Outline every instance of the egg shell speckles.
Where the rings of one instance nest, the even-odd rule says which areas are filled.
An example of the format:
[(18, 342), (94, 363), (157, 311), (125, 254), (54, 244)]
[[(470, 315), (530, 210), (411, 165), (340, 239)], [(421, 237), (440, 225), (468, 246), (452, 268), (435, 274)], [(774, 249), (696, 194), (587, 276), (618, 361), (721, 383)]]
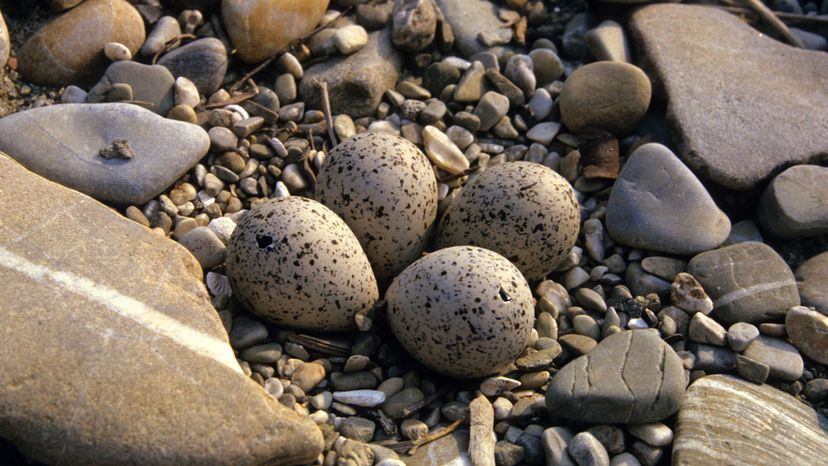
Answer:
[(357, 239), (344, 222), (326, 207), (312, 200), (296, 196), (273, 199), (253, 209), (236, 227), (227, 249), (226, 270), (235, 294), (256, 314), (278, 324), (299, 329), (321, 331), (341, 331), (355, 328), (354, 313), (371, 308), (378, 298), (378, 288), (369, 263)]
[(504, 256), (515, 264), (528, 280), (542, 279), (563, 262), (576, 242), (580, 226), (580, 207), (568, 182), (550, 168), (531, 162), (510, 162), (491, 167), (471, 181), (463, 190), (441, 219), (436, 238), (437, 247), (442, 248), (459, 245), (473, 245), (492, 250)]
[(349, 226), (360, 241), (381, 286), (389, 282), (408, 265), (420, 257), (437, 215), (438, 196), (436, 179), (428, 159), (414, 144), (400, 137), (381, 132), (364, 132), (338, 144), (329, 154), (319, 173), (316, 188), (316, 199), (338, 214)]
[(534, 305), (530, 287), (518, 269), (505, 258), (491, 251), (471, 246), (461, 246), (439, 250), (420, 259), (408, 267), (394, 280), (386, 294), (388, 322), (395, 336), (412, 356), (433, 370), (452, 377), (465, 378), (481, 377), (492, 374), (515, 359), (525, 347), (534, 323)]

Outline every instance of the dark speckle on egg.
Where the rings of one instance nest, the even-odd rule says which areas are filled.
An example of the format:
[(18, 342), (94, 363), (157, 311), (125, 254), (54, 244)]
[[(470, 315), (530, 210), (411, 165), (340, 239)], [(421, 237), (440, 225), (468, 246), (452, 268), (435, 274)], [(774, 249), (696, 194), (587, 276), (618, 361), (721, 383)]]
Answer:
[(580, 225), (580, 208), (568, 182), (548, 167), (536, 163), (520, 161), (500, 164), (490, 168), (476, 177), (466, 186), (441, 219), (436, 236), (437, 248), (461, 245), (473, 245), (492, 250), (510, 259), (529, 280), (542, 279), (564, 262), (578, 237)]
[(436, 219), (438, 198), (436, 178), (427, 157), (412, 143), (400, 137), (381, 132), (364, 132), (342, 142), (331, 151), (320, 169), (316, 187), (316, 199), (331, 209), (347, 223), (361, 243), (381, 285), (385, 285), (409, 264), (420, 257), (432, 226)]
[(345, 223), (326, 207), (312, 200), (299, 197), (273, 199), (256, 207), (239, 223), (230, 240), (227, 251), (226, 271), (235, 295), (255, 313), (277, 324), (298, 329), (321, 331), (339, 331), (353, 329), (355, 325), (354, 314), (372, 308), (378, 297), (378, 287), (369, 263), (357, 239)]
[(386, 294), (388, 323), (395, 336), (412, 356), (433, 370), (452, 377), (471, 378), (490, 375), (515, 359), (525, 347), (534, 323), (534, 305), (530, 287), (518, 269), (505, 258), (491, 251), (471, 246), (460, 246), (440, 250), (423, 257), (409, 266), (393, 281)]

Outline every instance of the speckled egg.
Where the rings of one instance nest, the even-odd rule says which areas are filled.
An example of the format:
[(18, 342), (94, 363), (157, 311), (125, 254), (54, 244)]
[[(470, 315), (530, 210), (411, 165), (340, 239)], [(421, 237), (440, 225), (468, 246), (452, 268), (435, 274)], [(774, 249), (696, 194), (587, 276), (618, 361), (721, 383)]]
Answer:
[(418, 260), (405, 269), (393, 282), (386, 293), (388, 322), (395, 336), (412, 356), (433, 370), (452, 377), (467, 378), (481, 377), (492, 374), (515, 359), (525, 347), (534, 323), (534, 306), (530, 287), (518, 269), (505, 258), (489, 250), (471, 246), (461, 246), (439, 250)]
[(459, 245), (473, 245), (492, 250), (504, 256), (515, 264), (529, 281), (541, 279), (554, 270), (566, 259), (578, 236), (580, 224), (579, 205), (568, 182), (550, 168), (536, 163), (520, 161), (500, 164), (492, 167), (474, 178), (461, 192), (441, 219), (436, 238), (436, 245), (441, 248)]
[(364, 132), (342, 142), (331, 151), (319, 172), (316, 188), (316, 199), (338, 214), (349, 226), (361, 243), (381, 286), (386, 284), (408, 265), (419, 258), (436, 219), (438, 199), (436, 178), (427, 158), (414, 144), (401, 137), (382, 132)]
[(227, 249), (226, 271), (235, 295), (249, 307), (252, 312), (277, 324), (305, 330), (324, 331), (341, 331), (355, 328), (354, 315), (373, 306), (378, 298), (378, 288), (370, 265), (357, 239), (344, 222), (325, 206), (309, 199), (293, 196), (273, 199), (256, 207), (243, 218), (234, 231)]

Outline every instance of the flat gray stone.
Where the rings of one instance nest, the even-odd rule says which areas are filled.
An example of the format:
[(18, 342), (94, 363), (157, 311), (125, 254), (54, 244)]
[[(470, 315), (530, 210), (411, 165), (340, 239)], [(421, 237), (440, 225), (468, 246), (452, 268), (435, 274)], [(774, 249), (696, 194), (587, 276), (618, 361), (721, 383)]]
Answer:
[(800, 165), (789, 168), (775, 177), (762, 194), (758, 211), (758, 219), (761, 225), (774, 236), (789, 239), (828, 234), (828, 168), (814, 165)]
[(317, 83), (327, 82), (330, 98), (332, 114), (346, 113), (354, 117), (373, 115), (386, 91), (394, 88), (398, 80), (401, 64), (401, 57), (392, 44), (389, 29), (369, 34), (368, 44), (359, 51), (348, 56), (328, 59), (307, 69), (299, 87), (300, 98), (310, 108), (321, 109), (321, 95)]
[(678, 415), (676, 433), (673, 445), (672, 464), (683, 465), (726, 464), (737, 466), (761, 466), (823, 464), (828, 453), (828, 419), (793, 397), (767, 385), (757, 385), (731, 376), (715, 375), (701, 378), (689, 387)]
[(551, 379), (546, 396), (547, 407), (552, 415), (588, 423), (643, 423), (659, 421), (671, 415), (677, 410), (685, 389), (686, 383), (682, 362), (670, 346), (661, 340), (655, 332), (648, 330), (621, 331), (604, 339), (595, 349), (567, 364)]
[(182, 76), (188, 78), (194, 83), (201, 94), (208, 97), (220, 87), (224, 79), (228, 64), (228, 58), (226, 48), (220, 40), (213, 38), (204, 38), (192, 42), (182, 47), (175, 49), (161, 57), (158, 64), (167, 68), (177, 78)]
[(795, 272), (795, 276), (798, 283), (799, 292), (801, 299), (803, 305), (813, 307), (825, 315), (828, 315), (828, 252), (824, 252), (807, 260), (798, 267)]
[(712, 249), (723, 243), (728, 236), (731, 224), (727, 216), (719, 209), (702, 184), (688, 168), (665, 146), (651, 142), (640, 147), (629, 157), (611, 191), (607, 207), (606, 222), (607, 229), (613, 238), (624, 245), (655, 251), (684, 255), (689, 255)]
[(764, 243), (752, 242), (744, 242), (696, 255), (688, 264), (688, 272), (697, 279), (714, 303), (714, 309), (711, 316), (724, 325), (728, 326), (738, 322), (746, 322), (755, 324), (782, 320), (789, 307), (800, 305), (800, 299), (793, 273), (783, 259), (771, 248)]
[[(828, 54), (799, 49), (780, 43), (752, 28), (735, 15), (713, 8), (675, 4), (659, 4), (642, 8), (632, 15), (629, 29), (643, 66), (666, 99), (668, 119), (674, 128), (680, 154), (692, 169), (704, 177), (733, 190), (748, 190), (791, 165), (816, 159), (819, 154), (828, 152)], [(791, 97), (790, 89), (796, 89), (796, 99)]]
[[(207, 152), (210, 142), (206, 132), (197, 125), (165, 119), (150, 111), (134, 105), (122, 103), (105, 104), (62, 104), (28, 110), (10, 115), (0, 120), (0, 151), (4, 151), (31, 170), (47, 178), (106, 202), (141, 205), (160, 193), (194, 166)], [(126, 140), (135, 154), (131, 160), (105, 159), (98, 152), (117, 140)]]
[(477, 37), (482, 33), (491, 33), (504, 28), (505, 23), (499, 19), (497, 6), (493, 2), (486, 0), (437, 0), (437, 3), (446, 19), (451, 26), (455, 36), (455, 47), (467, 58), (489, 49)]
[(185, 249), (82, 194), (60, 186), (31, 173), (5, 155), (0, 155), (0, 187), (15, 195), (0, 196), (0, 313), (3, 317), (0, 340), (0, 436), (13, 442), (30, 459), (49, 464), (304, 464), (312, 462), (323, 449), (322, 435), (313, 423), (286, 409), (242, 372), (228, 343), (227, 334), (204, 286), (200, 266)]
[(174, 98), (175, 77), (164, 67), (159, 65), (147, 65), (131, 61), (119, 61), (111, 64), (96, 85), (92, 87), (87, 95), (87, 102), (92, 103), (107, 102), (107, 96), (114, 84), (127, 84), (132, 88), (134, 101), (141, 102), (139, 105), (165, 117), (175, 103)]

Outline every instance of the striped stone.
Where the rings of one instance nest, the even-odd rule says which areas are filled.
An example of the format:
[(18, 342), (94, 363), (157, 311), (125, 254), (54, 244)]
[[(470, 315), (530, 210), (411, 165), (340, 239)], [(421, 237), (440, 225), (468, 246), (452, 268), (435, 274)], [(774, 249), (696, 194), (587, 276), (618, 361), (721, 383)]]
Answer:
[(728, 326), (738, 322), (760, 323), (782, 321), (789, 308), (801, 304), (796, 281), (791, 270), (782, 258), (768, 245), (758, 242), (744, 242), (697, 254), (688, 265), (687, 271), (697, 279), (714, 303), (714, 309), (711, 316), (724, 325)]
[(715, 375), (702, 378), (689, 387), (679, 410), (672, 459), (674, 465), (690, 465), (727, 464), (733, 466), (763, 466), (824, 464), (828, 455), (828, 419), (789, 395), (767, 385), (757, 385), (731, 376)]
[(93, 199), (38, 177), (0, 152), (0, 290), (0, 437), (11, 440), (27, 458), (49, 464), (296, 464), (312, 462), (322, 450), (322, 436), (314, 424), (280, 405), (252, 380), (244, 376), (229, 345), (227, 335), (203, 285), (200, 265), (184, 248), (123, 217)]

